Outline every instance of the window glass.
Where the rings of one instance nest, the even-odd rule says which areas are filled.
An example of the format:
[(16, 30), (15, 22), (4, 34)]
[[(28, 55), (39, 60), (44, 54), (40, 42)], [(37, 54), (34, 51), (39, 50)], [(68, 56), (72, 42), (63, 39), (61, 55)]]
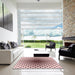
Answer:
[(62, 10), (19, 10), (20, 16), (21, 31), (21, 33), (24, 37), (25, 40), (27, 36), (29, 37), (30, 36), (43, 37), (41, 36), (46, 37), (46, 36), (53, 37), (62, 36), (63, 28), (62, 14)]

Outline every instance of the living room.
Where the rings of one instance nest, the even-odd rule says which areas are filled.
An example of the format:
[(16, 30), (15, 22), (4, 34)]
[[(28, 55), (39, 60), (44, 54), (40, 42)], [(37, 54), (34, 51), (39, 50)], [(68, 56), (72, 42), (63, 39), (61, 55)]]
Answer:
[(0, 75), (6, 75), (4, 74), (11, 75), (35, 75), (33, 74), (41, 75), (39, 74), (46, 75), (75, 75), (75, 70), (74, 72), (75, 66), (75, 57), (74, 53), (75, 45), (75, 31), (74, 33), (75, 27), (74, 23), (75, 9), (75, 0), (36, 0), (12, 0), (0, 0), (0, 39)]

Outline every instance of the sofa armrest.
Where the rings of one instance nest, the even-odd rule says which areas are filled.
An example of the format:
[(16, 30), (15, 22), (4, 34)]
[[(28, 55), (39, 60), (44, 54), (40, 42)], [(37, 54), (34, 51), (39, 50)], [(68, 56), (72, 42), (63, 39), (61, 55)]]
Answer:
[(0, 64), (11, 64), (13, 60), (13, 55), (11, 50), (0, 50)]
[(24, 45), (18, 45), (18, 47), (24, 47)]

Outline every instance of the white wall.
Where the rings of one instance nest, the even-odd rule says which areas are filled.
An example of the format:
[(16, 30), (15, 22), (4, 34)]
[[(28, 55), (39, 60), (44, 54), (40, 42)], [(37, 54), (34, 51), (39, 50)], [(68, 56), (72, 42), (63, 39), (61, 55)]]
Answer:
[(12, 32), (3, 28), (0, 27), (0, 41), (16, 41), (17, 43), (16, 37), (17, 39), (15, 32)]
[(18, 42), (18, 29), (17, 26), (18, 28), (17, 23), (17, 10), (15, 4), (12, 3), (14, 2), (11, 2), (8, 0), (4, 2), (4, 0), (2, 2), (6, 5), (9, 10), (13, 15), (13, 31), (10, 31), (6, 29), (0, 27), (0, 41), (13, 41)]
[(17, 11), (14, 11), (13, 14), (13, 31), (10, 31), (6, 29), (0, 27), (0, 41), (13, 41), (18, 42), (18, 34), (17, 21)]

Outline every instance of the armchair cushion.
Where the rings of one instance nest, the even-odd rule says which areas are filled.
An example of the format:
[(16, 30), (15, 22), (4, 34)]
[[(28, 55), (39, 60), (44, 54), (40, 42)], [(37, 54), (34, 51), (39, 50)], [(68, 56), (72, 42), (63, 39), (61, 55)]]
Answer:
[(50, 42), (50, 46), (53, 47), (55, 46), (55, 43), (54, 42)]
[(55, 42), (50, 41), (50, 44), (45, 46), (47, 47), (45, 48), (50, 48), (51, 49), (55, 48), (55, 44), (56, 46)]
[(69, 47), (69, 50), (73, 53), (75, 53), (75, 44), (71, 44)]

